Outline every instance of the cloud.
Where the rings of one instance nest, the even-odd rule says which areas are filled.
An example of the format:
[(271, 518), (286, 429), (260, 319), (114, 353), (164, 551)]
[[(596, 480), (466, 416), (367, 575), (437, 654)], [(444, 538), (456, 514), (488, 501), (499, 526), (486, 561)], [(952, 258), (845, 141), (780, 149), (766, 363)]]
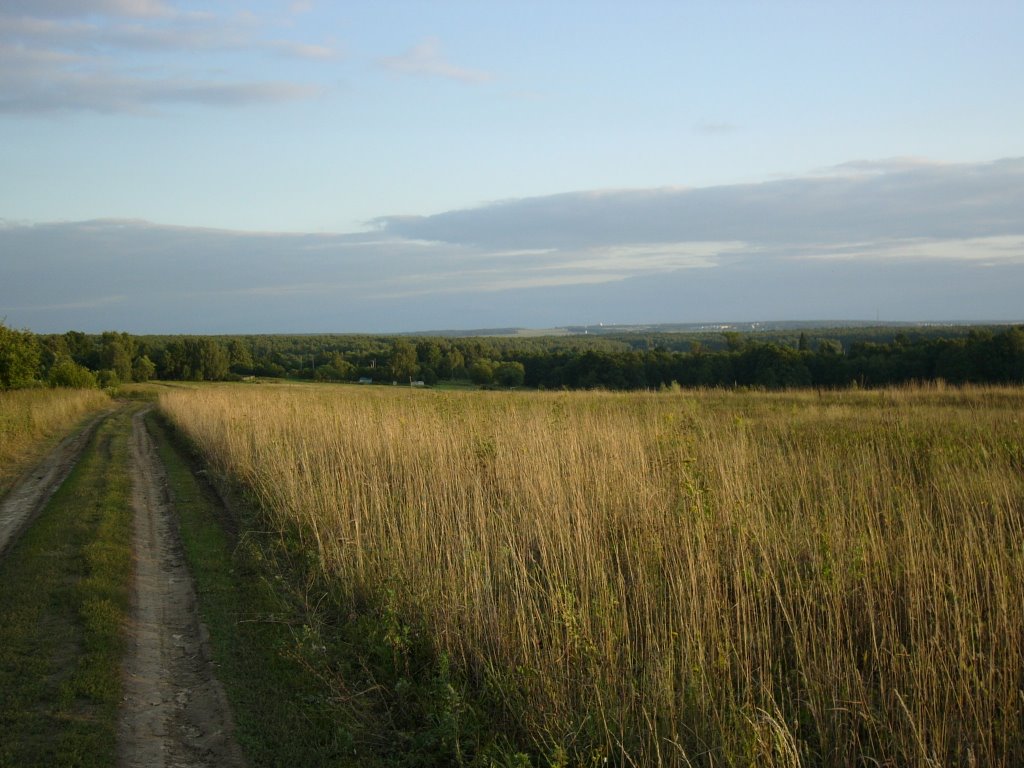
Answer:
[(852, 167), (843, 174), (709, 188), (594, 191), (510, 201), (428, 217), (386, 216), (371, 231), (330, 234), (260, 233), (164, 226), (141, 221), (117, 220), (37, 224), (0, 221), (0, 318), (41, 330), (121, 328), (138, 332), (268, 332), (420, 330), (434, 328), (547, 326), (599, 321), (623, 323), (840, 319), (937, 320), (1024, 321), (1019, 294), (1024, 271), (1024, 158), (969, 165), (914, 164), (885, 171)]
[(43, 312), (51, 312), (69, 310), (90, 310), (115, 304), (123, 303), (128, 297), (121, 295), (103, 296), (92, 299), (59, 304), (23, 306), (23, 307), (14, 306), (7, 308), (11, 311), (34, 313)]
[(724, 122), (702, 121), (694, 125), (695, 131), (706, 135), (724, 135), (733, 133), (738, 129), (735, 125)]
[(916, 238), (956, 239), (1018, 234), (1024, 230), (1024, 157), (983, 164), (944, 165), (924, 164), (893, 172), (835, 174), (827, 177), (812, 176), (753, 184), (690, 189), (684, 188), (582, 192), (507, 201), (429, 216), (385, 216), (374, 222), (383, 233), (393, 236), (472, 245), (490, 248), (572, 248), (618, 244), (738, 240), (766, 245), (804, 245)]
[(834, 176), (865, 174), (879, 174), (926, 169), (930, 167), (938, 167), (942, 165), (926, 158), (910, 156), (902, 156), (876, 160), (856, 160), (824, 168), (817, 171), (815, 175)]
[(381, 58), (380, 63), (386, 70), (399, 74), (442, 78), (468, 84), (482, 84), (492, 80), (492, 75), (484, 71), (468, 69), (456, 66), (448, 62), (442, 53), (439, 39), (429, 36), (417, 44), (404, 54), (398, 56)]
[(100, 14), (147, 18), (165, 18), (179, 15), (172, 5), (161, 0), (12, 0), (4, 4), (4, 12), (62, 17), (73, 16), (96, 15)]
[(289, 41), (272, 41), (265, 46), (269, 49), (285, 55), (303, 59), (316, 60), (329, 60), (338, 58), (340, 52), (333, 46), (293, 42)]
[(987, 264), (1006, 263), (1024, 263), (1024, 234), (1001, 236), (968, 238), (945, 240), (922, 238), (901, 239), (890, 241), (856, 243), (837, 246), (819, 246), (812, 249), (805, 248), (793, 252), (792, 258), (836, 261), (841, 260), (882, 260), (909, 263), (917, 262), (926, 263), (941, 260), (954, 260)]
[(0, 11), (0, 113), (26, 115), (84, 111), (101, 112), (149, 112), (175, 103), (227, 107), (315, 98), (324, 90), (308, 82), (261, 80), (244, 76), (211, 78), (197, 61), (197, 53), (227, 56), (257, 52), (310, 60), (326, 60), (338, 56), (333, 45), (279, 38), (271, 21), (248, 15), (243, 18), (180, 10), (169, 3), (149, 1), (65, 2), (53, 1), (7, 4)]
[(101, 113), (128, 112), (143, 112), (173, 104), (193, 104), (224, 107), (283, 102), (311, 98), (322, 91), (316, 86), (286, 82), (237, 82), (163, 78), (133, 77), (111, 72), (74, 72), (52, 64), (50, 58), (33, 53), (25, 57), (9, 57), (8, 62), (13, 65), (0, 75), (0, 114), (37, 114), (76, 111), (89, 111)]

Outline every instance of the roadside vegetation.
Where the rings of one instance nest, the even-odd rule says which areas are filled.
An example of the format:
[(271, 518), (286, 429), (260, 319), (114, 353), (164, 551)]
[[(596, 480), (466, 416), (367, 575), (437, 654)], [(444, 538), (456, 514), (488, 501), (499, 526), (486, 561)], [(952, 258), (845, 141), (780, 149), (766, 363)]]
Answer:
[(127, 437), (130, 431), (130, 419), (123, 411), (100, 425), (81, 461), (38, 518), (0, 561), (0, 766), (109, 766), (114, 764), (118, 710), (121, 700), (121, 665), (130, 595), (131, 561), (131, 485), (127, 467)]
[[(320, 662), (306, 665), (332, 693), (308, 703), (318, 713), (334, 705), (385, 714), (399, 743), (419, 746), (420, 764), (599, 765), (1014, 765), (1024, 764), (1024, 556), (1024, 393), (1021, 389), (924, 387), (846, 392), (475, 393), (369, 388), (233, 387), (163, 392), (160, 410), (199, 449), (213, 474), (248, 492), (260, 511), (237, 531), (240, 550), (291, 565), (278, 573), (315, 617), (288, 627)], [(357, 753), (370, 751), (367, 732), (355, 728), (331, 734)]]
[(308, 560), (289, 557), (274, 546), (281, 540), (264, 531), (252, 517), (253, 511), (240, 501), (228, 512), (210, 484), (202, 480), (196, 456), (153, 415), (146, 421), (167, 476), (168, 487), (178, 518), (185, 557), (196, 586), (201, 619), (208, 630), (217, 673), (233, 704), (237, 737), (252, 765), (375, 766), (365, 744), (383, 744), (383, 733), (355, 735), (366, 722), (352, 702), (338, 698), (323, 677), (336, 671), (329, 663), (323, 643), (331, 643), (334, 657), (348, 657), (336, 651), (342, 637), (320, 637), (317, 611), (299, 585), (305, 584)]
[(59, 439), (73, 430), (87, 415), (97, 412), (110, 405), (110, 398), (100, 390), (38, 389), (0, 391), (0, 498), (6, 493), (21, 473), (33, 464)]

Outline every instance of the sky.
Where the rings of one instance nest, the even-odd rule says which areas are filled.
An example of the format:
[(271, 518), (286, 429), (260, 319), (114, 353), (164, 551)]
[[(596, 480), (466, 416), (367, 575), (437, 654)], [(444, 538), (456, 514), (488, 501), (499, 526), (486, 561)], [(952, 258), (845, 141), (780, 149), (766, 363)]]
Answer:
[(602, 0), (265, 2), (146, 0), (0, 0), (0, 323), (41, 332), (121, 330), (137, 333), (385, 332), (503, 327), (790, 320), (1024, 322), (1024, 4), (1017, 2), (822, 2)]

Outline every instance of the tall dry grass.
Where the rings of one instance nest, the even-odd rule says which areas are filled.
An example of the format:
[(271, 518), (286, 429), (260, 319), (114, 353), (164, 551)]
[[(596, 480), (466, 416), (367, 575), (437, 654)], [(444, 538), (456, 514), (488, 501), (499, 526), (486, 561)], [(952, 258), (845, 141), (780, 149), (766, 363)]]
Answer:
[(252, 390), (240, 387), (163, 394), (160, 406), (202, 449), (215, 468), (254, 489), (275, 526), (298, 526), (322, 568), (352, 605), (383, 596), (403, 620), (426, 629), (437, 648), (505, 713), (502, 727), (556, 762), (587, 763), (607, 758), (618, 765), (1021, 765), (1024, 754), (1024, 391), (1000, 389), (765, 394), (716, 392), (645, 394), (549, 393), (442, 393), (349, 388)]
[(65, 435), (88, 413), (98, 411), (111, 403), (109, 397), (97, 390), (43, 389), (0, 391), (0, 497), (8, 490), (20, 474), (39, 458), (51, 438)]

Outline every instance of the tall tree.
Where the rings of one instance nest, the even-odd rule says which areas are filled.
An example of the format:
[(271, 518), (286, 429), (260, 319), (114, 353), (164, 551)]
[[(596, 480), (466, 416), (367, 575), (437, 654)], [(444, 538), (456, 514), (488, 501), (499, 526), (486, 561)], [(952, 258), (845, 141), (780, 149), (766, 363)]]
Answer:
[(495, 367), (494, 372), (494, 378), (496, 382), (503, 386), (512, 388), (522, 386), (525, 379), (525, 370), (524, 365), (520, 362), (502, 362)]
[(76, 363), (69, 357), (62, 357), (49, 369), (48, 381), (51, 387), (59, 387), (81, 389), (90, 389), (97, 387), (97, 380), (93, 373), (83, 366)]
[(17, 331), (0, 324), (0, 388), (15, 388), (27, 386), (37, 378), (40, 362), (40, 348), (36, 336), (27, 330)]
[(228, 341), (227, 350), (230, 369), (237, 373), (247, 374), (251, 373), (254, 365), (252, 354), (248, 343), (242, 339), (234, 338)]
[(419, 368), (417, 358), (416, 348), (405, 339), (398, 339), (393, 343), (389, 368), (394, 379), (398, 381), (409, 381), (417, 374)]
[(135, 355), (135, 343), (129, 334), (110, 331), (101, 334), (101, 367), (113, 371), (120, 382), (128, 382), (132, 381), (132, 362)]
[(145, 382), (151, 379), (155, 373), (156, 367), (147, 355), (142, 355), (133, 362), (132, 373), (133, 380), (139, 382)]
[(229, 371), (229, 359), (226, 351), (216, 340), (209, 338), (194, 340), (194, 354), (193, 377), (199, 380), (215, 381), (225, 379)]

